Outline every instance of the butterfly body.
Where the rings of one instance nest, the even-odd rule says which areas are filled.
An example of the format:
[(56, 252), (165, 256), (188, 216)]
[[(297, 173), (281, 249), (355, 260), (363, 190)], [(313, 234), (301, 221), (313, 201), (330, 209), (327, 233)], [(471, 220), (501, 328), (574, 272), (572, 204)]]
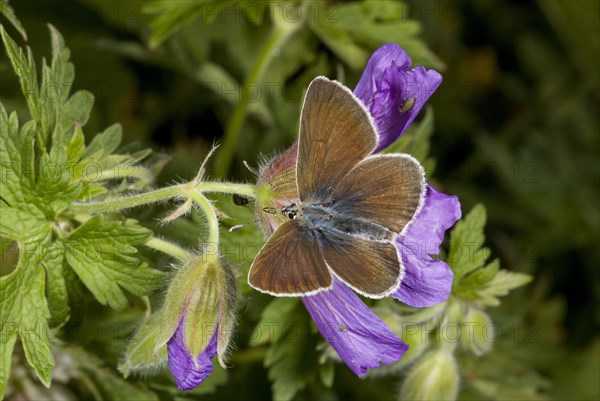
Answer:
[(398, 288), (403, 277), (403, 264), (394, 245), (395, 238), (401, 234), (421, 207), (425, 189), (423, 169), (415, 159), (407, 155), (371, 155), (377, 145), (378, 137), (369, 113), (358, 99), (343, 85), (319, 76), (309, 86), (302, 111), (296, 166), (296, 180), (299, 202), (289, 204), (279, 209), (268, 207), (262, 209), (269, 214), (280, 213), (287, 218), (273, 233), (254, 260), (249, 273), (249, 284), (258, 290), (277, 296), (303, 296), (330, 289), (335, 280), (340, 280), (356, 291), (368, 297), (381, 298)]
[(313, 230), (320, 233), (332, 231), (367, 238), (371, 240), (388, 241), (392, 241), (396, 234), (384, 227), (375, 223), (338, 212), (335, 207), (335, 202), (324, 202), (301, 204), (292, 203), (282, 208), (279, 212), (284, 216), (292, 220), (296, 220), (299, 225), (309, 232)]

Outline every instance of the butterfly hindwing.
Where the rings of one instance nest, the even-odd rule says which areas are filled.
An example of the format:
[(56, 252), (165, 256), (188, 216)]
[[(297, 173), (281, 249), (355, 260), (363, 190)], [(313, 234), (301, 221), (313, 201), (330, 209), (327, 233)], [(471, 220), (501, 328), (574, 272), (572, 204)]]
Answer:
[(280, 225), (258, 253), (250, 269), (248, 278), (251, 286), (260, 291), (277, 296), (295, 296), (304, 295), (328, 288), (332, 285), (332, 277), (324, 261), (317, 239), (305, 228), (300, 226), (296, 220), (289, 220)]
[(386, 296), (399, 285), (403, 269), (398, 257), (396, 249), (393, 244), (388, 241), (376, 241), (334, 230), (324, 231), (321, 243), (321, 249), (325, 261), (334, 274), (356, 291), (368, 297), (379, 298)]
[(347, 218), (371, 222), (384, 227), (394, 233), (399, 233), (413, 217), (418, 210), (426, 188), (423, 169), (419, 163), (409, 155), (402, 154), (373, 155), (361, 161), (352, 171), (342, 178), (332, 195), (335, 210)]

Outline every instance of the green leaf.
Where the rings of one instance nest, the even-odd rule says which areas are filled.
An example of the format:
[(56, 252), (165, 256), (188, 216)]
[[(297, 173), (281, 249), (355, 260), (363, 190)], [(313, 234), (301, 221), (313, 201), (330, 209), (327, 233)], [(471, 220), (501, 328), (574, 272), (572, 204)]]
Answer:
[(329, 359), (323, 363), (319, 367), (319, 376), (322, 384), (327, 388), (332, 388), (335, 376), (335, 366), (333, 360)]
[[(74, 133), (65, 149), (65, 151), (68, 161), (68, 165), (72, 166), (81, 159), (85, 151), (85, 138), (80, 124), (76, 124)], [(75, 179), (75, 177), (72, 178)]]
[[(328, 19), (334, 11), (326, 6), (323, 2), (316, 2), (315, 5), (318, 9), (317, 15), (325, 17), (321, 18), (309, 18), (310, 27), (323, 43), (329, 47), (336, 55), (353, 69), (358, 70), (366, 64), (368, 57), (368, 52), (356, 44), (350, 34), (339, 23), (333, 23), (333, 20)], [(337, 5), (335, 11), (344, 6)]]
[(70, 52), (65, 46), (64, 40), (62, 36), (53, 26), (48, 24), (51, 38), (52, 58), (50, 67), (44, 62), (42, 69), (42, 83), (40, 89), (39, 107), (41, 111), (40, 121), (42, 129), (42, 140), (45, 142), (48, 136), (52, 134), (54, 144), (65, 144), (70, 138), (73, 132), (62, 132), (60, 123), (62, 116), (62, 109), (68, 98), (74, 79), (74, 66), (69, 62)]
[(409, 19), (407, 6), (403, 2), (389, 1), (364, 1), (341, 4), (337, 4), (333, 7), (328, 7), (321, 2), (317, 2), (321, 7), (318, 12), (319, 18), (311, 18), (311, 28), (324, 43), (353, 69), (358, 70), (366, 64), (368, 53), (387, 43), (397, 43), (412, 57), (414, 65), (421, 65), (441, 69), (445, 68), (443, 62), (430, 51), (424, 41), (418, 37), (422, 28), (418, 21)]
[(92, 93), (84, 90), (81, 90), (76, 92), (67, 99), (60, 109), (60, 115), (59, 122), (55, 129), (55, 136), (59, 137), (58, 141), (65, 144), (73, 134), (76, 127), (76, 125), (83, 126), (86, 124), (90, 116), (94, 102), (94, 97)]
[(35, 123), (26, 124), (19, 130), (17, 116), (14, 111), (8, 118), (3, 108), (0, 112), (0, 169), (2, 173), (0, 179), (0, 192), (4, 201), (11, 205), (27, 211), (35, 215), (41, 215), (39, 208), (35, 206), (36, 201), (35, 186), (35, 163), (34, 146), (35, 138), (34, 127)]
[(101, 133), (95, 135), (91, 142), (87, 147), (83, 155), (83, 159), (88, 158), (97, 159), (103, 156), (110, 154), (116, 150), (121, 142), (122, 138), (122, 128), (120, 124), (113, 124), (107, 128)]
[[(3, 399), (5, 394), (8, 381), (10, 374), (11, 367), (12, 361), (12, 353), (17, 337), (15, 334), (14, 336), (10, 336), (1, 339), (0, 344), (0, 398)], [(3, 337), (4, 336), (5, 332), (2, 332)], [(1, 293), (0, 297), (2, 297)]]
[(264, 312), (259, 323), (253, 336), (255, 344), (262, 344), (268, 341), (272, 343), (268, 350), (264, 360), (265, 366), (269, 368), (269, 378), (272, 382), (273, 399), (285, 401), (291, 399), (308, 384), (318, 379), (319, 370), (314, 367), (319, 365), (316, 349), (319, 342), (319, 337), (312, 334), (312, 324), (302, 305), (301, 301), (297, 299), (279, 298), (271, 302)]
[(0, 34), (3, 40), (7, 55), (20, 82), (22, 92), (26, 98), (31, 115), (35, 121), (40, 121), (39, 98), (39, 94), (37, 76), (35, 63), (30, 49), (27, 50), (27, 56), (16, 44), (5, 31), (3, 26), (0, 25)]
[(479, 304), (494, 306), (500, 304), (498, 297), (506, 295), (512, 289), (525, 284), (532, 279), (529, 275), (501, 270), (498, 259), (485, 265), (490, 253), (489, 249), (482, 246), (485, 240), (484, 233), (484, 228), (486, 220), (486, 212), (484, 206), (480, 204), (475, 206), (465, 218), (457, 223), (450, 236), (450, 250), (448, 255), (447, 262), (455, 274), (452, 293), (462, 299), (474, 301)]
[(77, 199), (83, 183), (77, 181), (73, 181), (73, 168), (70, 164), (65, 149), (62, 145), (54, 143), (49, 154), (42, 154), (39, 161), (38, 176), (38, 180), (36, 188), (36, 195), (38, 207), (43, 210), (48, 220), (53, 220), (73, 202)]
[(491, 306), (495, 306), (500, 304), (498, 297), (507, 295), (511, 289), (519, 287), (528, 283), (532, 280), (531, 276), (526, 274), (504, 270), (500, 270), (490, 282), (484, 287), (478, 290), (478, 295), (484, 303)]
[(161, 326), (161, 315), (162, 311), (158, 311), (151, 316), (141, 327), (129, 344), (125, 353), (125, 359), (120, 364), (118, 369), (126, 378), (133, 372), (141, 372), (149, 370), (154, 370), (167, 360), (167, 347), (162, 347), (156, 350), (156, 346)]
[(64, 238), (66, 259), (81, 280), (101, 304), (117, 309), (123, 309), (129, 304), (121, 288), (125, 289), (139, 296), (146, 295), (152, 290), (161, 287), (163, 275), (160, 271), (151, 268), (136, 256), (137, 250), (133, 245), (141, 245), (148, 237), (149, 231), (141, 227), (123, 224), (115, 221), (105, 221), (101, 216), (96, 216), (83, 224)]
[(254, 346), (270, 343), (275, 343), (281, 340), (285, 330), (292, 325), (297, 318), (294, 313), (298, 307), (298, 303), (289, 299), (283, 298), (276, 298), (266, 307), (262, 313), (261, 318), (254, 331), (251, 337), (250, 344)]
[(152, 30), (152, 34), (150, 40), (150, 48), (156, 48), (170, 36), (176, 32), (183, 26), (200, 16), (204, 22), (210, 22), (221, 10), (225, 6), (224, 2), (217, 2), (214, 0), (202, 0), (187, 2), (175, 2), (167, 0), (156, 0), (147, 4), (144, 8), (144, 12), (154, 16), (150, 24)]
[[(44, 238), (36, 237), (35, 241), (20, 243), (19, 262), (16, 269), (10, 274), (0, 278), (0, 360), (9, 361), (17, 335), (19, 336), (27, 359), (41, 381), (46, 387), (50, 385), (54, 363), (48, 331), (48, 320), (50, 316), (45, 296), (45, 273), (38, 261), (43, 261), (46, 256), (45, 250), (49, 239), (49, 234)], [(3, 397), (10, 372), (10, 362), (0, 369), (0, 397)]]
[(6, 206), (0, 203), (0, 210), (1, 214), (0, 223), (0, 236), (12, 239), (21, 243), (34, 242), (42, 239), (50, 234), (50, 227), (47, 222), (26, 211)]
[(100, 393), (104, 395), (103, 399), (112, 400), (119, 400), (126, 401), (130, 400), (157, 401), (159, 400), (158, 396), (148, 389), (143, 387), (143, 385), (137, 386), (124, 380), (109, 369), (96, 368), (92, 369), (85, 369), (86, 372), (96, 385)]
[(19, 20), (16, 16), (13, 8), (9, 5), (8, 0), (2, 0), (0, 3), (0, 11), (4, 16), (13, 26), (21, 35), (24, 41), (28, 40), (26, 32), (24, 28)]
[(100, 401), (105, 400), (119, 400), (123, 401), (136, 400), (147, 400), (151, 401), (158, 400), (156, 394), (147, 388), (144, 383), (135, 383), (123, 380), (118, 373), (106, 367), (101, 359), (95, 355), (78, 346), (70, 346), (60, 350), (71, 359), (69, 361), (78, 378), (86, 385), (94, 400)]
[(464, 299), (479, 299), (479, 290), (487, 285), (494, 279), (499, 270), (499, 261), (496, 259), (484, 267), (477, 268), (462, 278), (455, 289), (454, 294)]
[(48, 254), (42, 263), (46, 273), (46, 294), (48, 301), (48, 305), (51, 317), (49, 323), (51, 327), (59, 327), (68, 320), (70, 312), (69, 300), (67, 286), (64, 275), (65, 264), (64, 257), (64, 250), (61, 242), (53, 242), (48, 248)]
[(485, 239), (483, 230), (486, 222), (486, 211), (483, 205), (477, 204), (465, 218), (457, 223), (452, 231), (450, 238), (450, 248), (447, 260), (455, 275), (455, 285), (466, 274), (481, 266), (485, 261), (489, 252), (486, 248), (482, 248)]

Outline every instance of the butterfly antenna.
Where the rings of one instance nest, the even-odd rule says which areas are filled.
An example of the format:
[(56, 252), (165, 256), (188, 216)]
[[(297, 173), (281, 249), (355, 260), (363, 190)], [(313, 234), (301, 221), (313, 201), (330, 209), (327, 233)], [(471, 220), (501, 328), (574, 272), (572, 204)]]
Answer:
[(255, 220), (245, 223), (232, 226), (228, 231), (230, 232), (234, 232), (233, 231), (244, 227), (250, 225), (254, 224), (258, 222), (258, 219), (255, 219)]
[[(268, 180), (265, 180), (267, 184), (271, 187), (271, 189), (279, 195), (285, 200), (289, 203), (294, 203), (288, 199), (275, 185)], [(259, 173), (258, 170), (248, 164), (248, 162), (244, 161), (243, 162), (243, 163), (249, 171), (253, 173), (256, 177), (259, 177)]]
[(293, 202), (286, 197), (275, 185), (270, 182), (271, 181), (266, 180), (267, 183), (273, 190), (275, 192), (279, 195), (290, 204), (293, 203)]
[(257, 177), (259, 176), (259, 173), (257, 169), (251, 166), (250, 166), (248, 162), (244, 160), (243, 163), (246, 168), (253, 174)]

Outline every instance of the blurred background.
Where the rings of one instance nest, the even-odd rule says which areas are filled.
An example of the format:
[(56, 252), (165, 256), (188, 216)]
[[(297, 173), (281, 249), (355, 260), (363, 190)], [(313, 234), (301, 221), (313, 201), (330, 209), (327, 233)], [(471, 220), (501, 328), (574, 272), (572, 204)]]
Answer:
[[(398, 42), (418, 64), (441, 71), (444, 81), (430, 102), (435, 128), (431, 137), (427, 167), (429, 178), (438, 189), (460, 197), (464, 214), (479, 202), (488, 210), (487, 243), (504, 268), (534, 275), (534, 281), (506, 298), (501, 306), (488, 311), (499, 322), (520, 322), (496, 348), (509, 358), (492, 364), (486, 355), (470, 369), (491, 373), (487, 388), (470, 384), (468, 367), (464, 366), (461, 399), (597, 399), (600, 395), (600, 194), (600, 129), (599, 125), (600, 1), (373, 1), (362, 2), (320, 1), (312, 4), (305, 24), (267, 57), (262, 80), (250, 80), (273, 27), (267, 1), (230, 1), (219, 10), (211, 1), (20, 1), (10, 3), (28, 33), (28, 43), (37, 57), (50, 55), (47, 22), (52, 24), (64, 35), (76, 72), (75, 89), (87, 89), (95, 95), (95, 106), (85, 134), (89, 137), (115, 122), (122, 123), (126, 143), (136, 142), (171, 157), (155, 185), (192, 178), (212, 143), (223, 138), (239, 100), (247, 102), (247, 115), (231, 150), (231, 160), (220, 162), (210, 174), (236, 180), (254, 180), (241, 161), (256, 165), (262, 157), (284, 150), (295, 140), (303, 91), (314, 76), (326, 75), (354, 88), (371, 53), (383, 43)], [(270, 398), (270, 383), (261, 359), (247, 353), (236, 362), (241, 368), (230, 371), (227, 385), (213, 384), (185, 397), (191, 399)], [(308, 388), (298, 394), (296, 399), (395, 399), (398, 377), (358, 381), (342, 366), (331, 390)], [(6, 108), (26, 115), (26, 104), (3, 52), (0, 64), (1, 99)], [(106, 350), (102, 339), (86, 343), (87, 352), (101, 356), (110, 365), (117, 362), (123, 345)], [(85, 398), (92, 396), (75, 380), (65, 385), (65, 393)], [(242, 315), (241, 326), (250, 325), (265, 301)], [(99, 321), (110, 320), (110, 312), (97, 312)], [(289, 8), (289, 20), (297, 19), (296, 8)], [(195, 242), (171, 229), (182, 242)], [(7, 27), (14, 39), (23, 44), (17, 32)], [(492, 372), (498, 368), (507, 374), (495, 378)], [(244, 334), (237, 345), (244, 349)], [(153, 224), (152, 210), (146, 217)], [(197, 9), (198, 2), (209, 8)], [(240, 218), (252, 219), (249, 212)]]

